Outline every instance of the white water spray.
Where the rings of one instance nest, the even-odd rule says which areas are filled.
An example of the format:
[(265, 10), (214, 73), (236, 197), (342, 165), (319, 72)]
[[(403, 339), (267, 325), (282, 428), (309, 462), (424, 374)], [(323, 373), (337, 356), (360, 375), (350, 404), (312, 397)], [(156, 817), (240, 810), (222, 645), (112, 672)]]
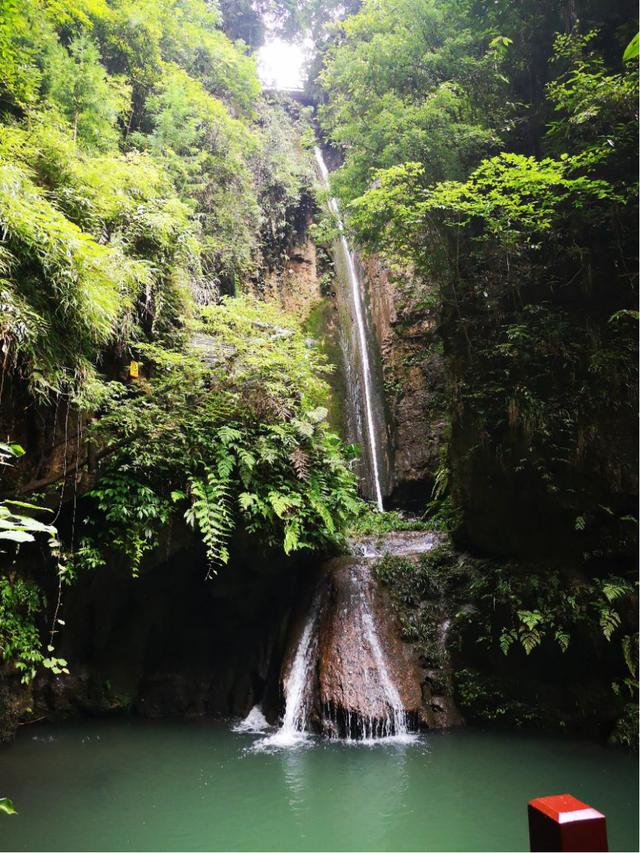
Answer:
[[(341, 248), (345, 259), (354, 308), (362, 368), (364, 389), (364, 402), (367, 430), (368, 448), (377, 508), (380, 512), (384, 511), (378, 456), (378, 450), (373, 411), (372, 396), (372, 382), (370, 361), (365, 332), (363, 299), (360, 283), (353, 257), (346, 237), (337, 199), (330, 197), (328, 202), (329, 208), (336, 218), (340, 235)], [(328, 191), (329, 187), (329, 174), (320, 148), (316, 146), (314, 150), (317, 163), (323, 185)]]
[(290, 747), (306, 740), (306, 728), (308, 689), (312, 667), (316, 659), (317, 635), (317, 626), (320, 599), (317, 594), (312, 603), (285, 686), (286, 699), (285, 704), (285, 712), (281, 728), (275, 734), (259, 742), (259, 748), (272, 747)]
[(259, 705), (255, 705), (244, 719), (233, 726), (232, 731), (239, 733), (263, 733), (269, 728), (269, 724), (264, 715)]

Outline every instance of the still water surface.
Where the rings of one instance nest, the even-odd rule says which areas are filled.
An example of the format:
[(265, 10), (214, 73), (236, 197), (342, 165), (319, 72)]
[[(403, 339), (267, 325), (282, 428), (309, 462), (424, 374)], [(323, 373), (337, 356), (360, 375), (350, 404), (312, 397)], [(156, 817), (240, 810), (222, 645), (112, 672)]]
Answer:
[(638, 789), (636, 758), (596, 744), (534, 736), (464, 730), (424, 735), (415, 743), (366, 747), (316, 741), (293, 750), (251, 751), (258, 735), (232, 732), (227, 724), (212, 722), (148, 722), (121, 720), (23, 728), (15, 744), (0, 749), (0, 795), (11, 795), (20, 815), (0, 817), (0, 850), (40, 851), (257, 850), (330, 850), (519, 851), (528, 849), (526, 802), (534, 796), (569, 792), (607, 813), (611, 850), (638, 850)]

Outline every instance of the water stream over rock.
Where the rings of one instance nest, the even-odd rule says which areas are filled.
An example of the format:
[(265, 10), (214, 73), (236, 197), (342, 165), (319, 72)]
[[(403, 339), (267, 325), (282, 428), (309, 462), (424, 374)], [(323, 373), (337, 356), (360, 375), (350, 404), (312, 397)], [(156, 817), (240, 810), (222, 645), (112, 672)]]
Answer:
[[(383, 511), (383, 491), (381, 471), (381, 450), (379, 444), (377, 422), (377, 410), (382, 406), (374, 402), (375, 393), (370, 350), (365, 320), (365, 309), (361, 283), (352, 252), (347, 240), (337, 198), (329, 197), (328, 207), (336, 219), (340, 236), (339, 248), (342, 255), (348, 280), (350, 297), (356, 330), (357, 357), (360, 367), (362, 386), (362, 401), (366, 426), (362, 440), (367, 452), (370, 477), (370, 490), (379, 511)], [(320, 147), (315, 147), (315, 155), (321, 180), (325, 189), (329, 191), (329, 174)]]
[(313, 600), (289, 670), (284, 680), (284, 690), (286, 697), (285, 713), (281, 727), (277, 732), (261, 742), (261, 747), (290, 747), (300, 743), (306, 739), (307, 717), (312, 691), (312, 673), (317, 657), (317, 627), (320, 604), (320, 596), (317, 592)]
[[(295, 621), (281, 673), (284, 712), (279, 730), (256, 743), (258, 749), (296, 746), (306, 741), (310, 731), (347, 741), (371, 744), (392, 739), (404, 742), (412, 740), (420, 724), (425, 722), (420, 672), (413, 649), (401, 640), (401, 629), (387, 596), (373, 576), (371, 563), (385, 554), (417, 555), (431, 549), (438, 541), (434, 533), (410, 532), (389, 534), (384, 540), (371, 538), (352, 543), (351, 554), (329, 562), (316, 588), (308, 611)], [(362, 283), (346, 237), (337, 199), (329, 198), (328, 205), (337, 222), (342, 265), (347, 278), (351, 321), (357, 334), (345, 354), (350, 375), (359, 379), (357, 414), (364, 414), (365, 427), (358, 437), (364, 445), (368, 464), (368, 490), (380, 512), (384, 510), (380, 437), (385, 420), (378, 418), (381, 408), (373, 375)], [(316, 147), (315, 154), (322, 185), (329, 190), (329, 174), (320, 148)], [(253, 724), (249, 717), (241, 725)]]
[(258, 747), (291, 747), (306, 741), (309, 731), (345, 741), (372, 744), (391, 739), (401, 742), (412, 741), (420, 724), (430, 724), (424, 713), (420, 669), (414, 650), (401, 640), (401, 630), (386, 594), (372, 574), (372, 564), (386, 553), (416, 556), (434, 547), (438, 541), (437, 534), (426, 532), (393, 533), (383, 540), (372, 538), (351, 543), (352, 554), (329, 561), (318, 584), (308, 611), (291, 638), (281, 678), (285, 704), (282, 725), (276, 733), (262, 740)]
[(408, 739), (410, 730), (416, 727), (418, 706), (420, 701), (419, 680), (410, 661), (404, 657), (401, 643), (397, 640), (395, 623), (389, 620), (367, 560), (362, 558), (348, 558), (334, 562), (329, 573), (329, 599), (332, 607), (324, 614), (319, 647), (319, 689), (321, 708), (321, 729), (327, 736), (369, 742), (384, 738)]

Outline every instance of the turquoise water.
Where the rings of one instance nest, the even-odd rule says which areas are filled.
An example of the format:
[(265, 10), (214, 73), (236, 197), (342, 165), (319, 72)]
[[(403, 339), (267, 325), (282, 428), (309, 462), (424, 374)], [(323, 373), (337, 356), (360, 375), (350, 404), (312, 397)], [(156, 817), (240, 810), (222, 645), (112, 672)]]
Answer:
[(366, 747), (318, 741), (295, 750), (267, 753), (249, 749), (258, 736), (233, 733), (227, 725), (210, 721), (184, 722), (148, 722), (121, 720), (24, 728), (15, 743), (0, 749), (0, 795), (11, 795), (20, 815), (13, 817), (0, 815), (0, 850), (359, 850), (492, 851), (528, 849), (526, 802), (536, 796), (569, 792), (607, 813), (611, 850), (638, 850), (638, 796), (637, 763), (633, 757), (595, 744), (524, 735), (463, 730), (425, 735), (415, 744)]

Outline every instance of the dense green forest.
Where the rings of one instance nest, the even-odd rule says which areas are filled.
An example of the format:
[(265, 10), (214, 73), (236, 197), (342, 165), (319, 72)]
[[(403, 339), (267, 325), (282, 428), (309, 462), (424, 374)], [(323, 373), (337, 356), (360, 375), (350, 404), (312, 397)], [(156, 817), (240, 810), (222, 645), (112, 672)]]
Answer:
[[(527, 654), (554, 641), (564, 650), (585, 624), (618, 645), (627, 663), (626, 677), (613, 688), (633, 700), (637, 689), (637, 641), (621, 611), (634, 618), (637, 534), (636, 428), (632, 425), (637, 406), (637, 41), (633, 8), (626, 3), (500, 3), (403, 0), (399, 3), (365, 2), (322, 49), (320, 124), (345, 159), (333, 180), (357, 243), (367, 252), (383, 256), (405, 292), (407, 327), (421, 316), (431, 316), (434, 328), (424, 346), (443, 354), (446, 377), (441, 408), (446, 424), (440, 466), (434, 473), (431, 515), (454, 531), (455, 540), (485, 559), (477, 583), (502, 619), (485, 612), (479, 641), (492, 634), (504, 653), (521, 643)], [(486, 719), (508, 712), (499, 683), (490, 686), (476, 675), (465, 688)], [(424, 595), (423, 581), (411, 575), (403, 596)], [(635, 738), (635, 710), (631, 704), (624, 738)], [(582, 637), (582, 653), (593, 658), (603, 654)], [(456, 556), (450, 561), (453, 578), (459, 570)]]
[[(28, 684), (45, 670), (64, 675), (74, 668), (58, 647), (68, 617), (60, 609), (69, 588), (84, 576), (124, 567), (136, 578), (166, 543), (166, 530), (195, 529), (207, 578), (233, 571), (233, 538), (246, 535), (266, 552), (338, 553), (349, 536), (412, 527), (436, 528), (452, 538), (420, 565), (385, 561), (377, 574), (389, 587), (410, 640), (434, 645), (419, 602), (437, 595), (462, 608), (470, 595), (478, 609), (458, 612), (460, 632), (471, 626), (486, 647), (506, 653), (595, 656), (606, 671), (613, 703), (621, 742), (633, 741), (637, 692), (636, 576), (637, 516), (637, 49), (635, 8), (624, 0), (397, 0), (265, 2), (197, 0), (2, 0), (0, 11), (0, 210), (1, 468), (0, 679)], [(400, 498), (393, 512), (377, 515), (358, 495), (354, 448), (338, 433), (330, 347), (318, 345), (312, 319), (270, 297), (271, 278), (287, 271), (294, 242), (312, 232), (325, 269), (324, 295), (336, 287), (330, 253), (337, 231), (314, 173), (312, 147), (320, 141), (333, 158), (332, 186), (359, 254), (384, 264), (402, 307), (399, 330), (425, 320), (430, 329), (418, 345), (443, 368), (431, 415), (442, 427), (437, 463), (421, 481), (408, 519)], [(306, 96), (312, 108), (261, 89), (254, 55), (269, 28), (290, 39), (311, 39)], [(463, 668), (457, 687), (462, 708), (486, 722), (514, 709), (472, 664)], [(385, 384), (390, 404), (404, 389)]]
[[(7, 465), (28, 419), (47, 420), (41, 441), (55, 441), (59, 427), (75, 447), (68, 464), (81, 467), (86, 439), (99, 445), (105, 455), (91, 498), (103, 521), (98, 535), (82, 535), (74, 528), (78, 477), (70, 487), (74, 521), (60, 544), (48, 522), (21, 518), (15, 504), (3, 504), (3, 540), (18, 543), (49, 534), (61, 582), (68, 585), (83, 570), (105, 564), (101, 540), (125, 556), (134, 575), (171, 516), (182, 515), (201, 532), (211, 572), (228, 560), (228, 536), (238, 524), (286, 550), (317, 548), (339, 540), (347, 520), (358, 508), (354, 484), (339, 439), (327, 430), (323, 357), (307, 350), (299, 326), (279, 311), (254, 301), (265, 269), (283, 255), (296, 208), (313, 192), (310, 160), (301, 143), (310, 130), (261, 95), (253, 56), (222, 32), (220, 11), (201, 0), (153, 3), (7, 3), (2, 17), (2, 315), (5, 458)], [(44, 658), (33, 619), (43, 603), (37, 585), (12, 567), (2, 578), (2, 654), (30, 679)], [(188, 345), (195, 334), (209, 343), (206, 360)], [(142, 368), (136, 383), (122, 382), (132, 358)], [(64, 484), (54, 520), (59, 517), (64, 497)], [(27, 459), (36, 450), (26, 438)]]

